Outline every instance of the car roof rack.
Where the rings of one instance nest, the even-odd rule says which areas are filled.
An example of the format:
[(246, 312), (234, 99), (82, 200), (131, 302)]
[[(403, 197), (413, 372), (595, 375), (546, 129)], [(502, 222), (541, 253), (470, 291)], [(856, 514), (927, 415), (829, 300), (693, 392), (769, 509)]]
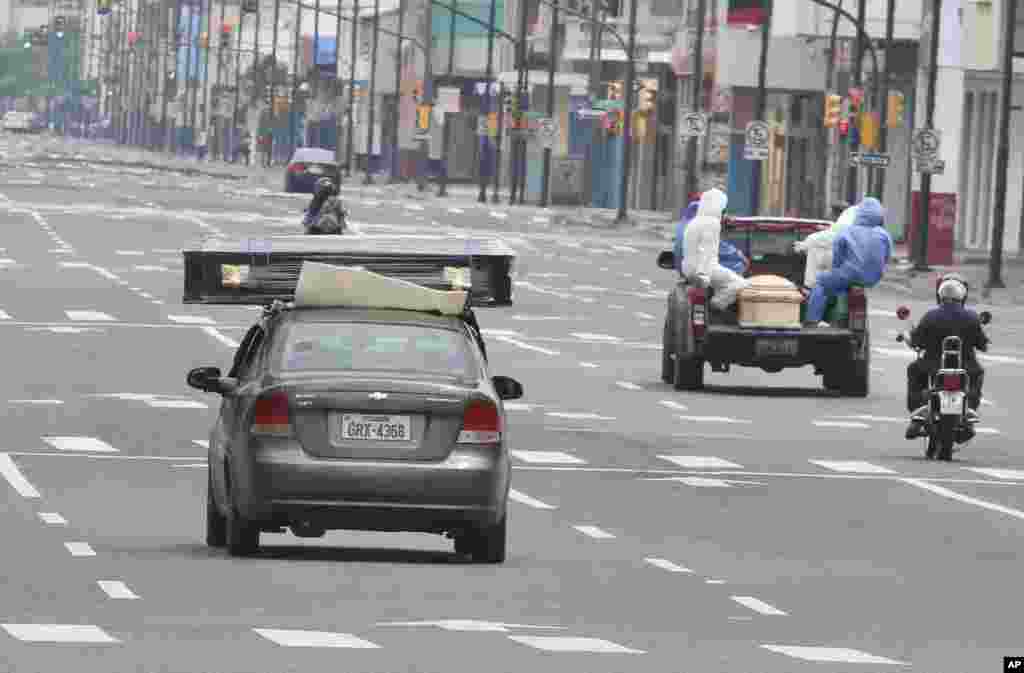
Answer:
[(210, 238), (183, 250), (185, 273), (183, 303), (263, 306), (268, 310), (280, 310), (293, 303), (304, 261), (339, 267), (359, 267), (373, 273), (436, 290), (466, 289), (470, 306), (502, 306), (512, 304), (512, 272), (516, 253), (500, 239), (458, 238), (448, 235), (362, 235), (316, 236), (297, 235), (241, 239)]

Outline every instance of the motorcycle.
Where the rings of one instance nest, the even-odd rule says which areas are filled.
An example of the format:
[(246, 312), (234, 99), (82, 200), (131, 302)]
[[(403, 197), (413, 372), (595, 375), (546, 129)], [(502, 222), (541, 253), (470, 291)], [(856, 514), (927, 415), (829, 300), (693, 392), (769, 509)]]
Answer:
[(342, 205), (340, 197), (332, 195), (323, 204), (316, 220), (306, 225), (305, 231), (306, 235), (343, 235), (347, 229), (347, 212)]
[[(970, 378), (963, 364), (962, 340), (955, 335), (943, 338), (939, 369), (930, 378), (927, 392), (928, 412), (925, 418), (926, 458), (951, 462), (955, 444), (964, 444), (974, 437), (973, 425), (977, 423), (977, 418), (968, 415), (967, 394), (971, 384)], [(916, 351), (918, 360), (924, 357), (924, 349), (912, 342), (909, 333), (901, 332), (895, 339)], [(979, 316), (982, 326), (991, 323), (991, 314), (985, 310)], [(901, 320), (906, 320), (910, 314), (909, 308), (899, 307), (897, 317)]]

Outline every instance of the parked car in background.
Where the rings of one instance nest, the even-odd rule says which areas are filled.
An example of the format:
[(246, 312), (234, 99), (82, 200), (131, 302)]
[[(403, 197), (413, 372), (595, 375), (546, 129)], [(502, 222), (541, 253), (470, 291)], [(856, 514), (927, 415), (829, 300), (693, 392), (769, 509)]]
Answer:
[(4, 130), (19, 133), (30, 133), (38, 130), (38, 126), (35, 122), (33, 113), (21, 111), (11, 110), (4, 115), (3, 122)]
[(335, 151), (319, 148), (297, 148), (286, 168), (284, 183), (284, 191), (291, 193), (313, 193), (317, 179), (324, 177), (330, 177), (340, 184), (341, 178), (340, 170), (335, 158)]

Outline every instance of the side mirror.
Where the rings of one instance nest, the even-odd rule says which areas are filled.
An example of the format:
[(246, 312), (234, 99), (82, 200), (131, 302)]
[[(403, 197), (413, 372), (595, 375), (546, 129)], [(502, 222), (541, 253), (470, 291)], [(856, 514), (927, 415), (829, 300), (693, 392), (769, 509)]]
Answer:
[(492, 381), (500, 400), (511, 400), (520, 399), (523, 395), (523, 387), (519, 382), (509, 377), (501, 376), (493, 376)]
[(906, 320), (910, 315), (910, 310), (907, 306), (902, 306), (897, 309), (896, 314), (899, 320)]
[(990, 323), (992, 319), (991, 313), (987, 311), (982, 311), (979, 316), (979, 319), (982, 325), (986, 325)]
[(657, 258), (657, 264), (659, 268), (670, 270), (674, 270), (675, 268), (674, 252), (670, 250), (667, 250), (660, 253)]
[(230, 378), (222, 378), (220, 369), (216, 367), (200, 367), (191, 370), (187, 377), (187, 383), (189, 386), (202, 391), (224, 395), (233, 393), (237, 387), (237, 380)]

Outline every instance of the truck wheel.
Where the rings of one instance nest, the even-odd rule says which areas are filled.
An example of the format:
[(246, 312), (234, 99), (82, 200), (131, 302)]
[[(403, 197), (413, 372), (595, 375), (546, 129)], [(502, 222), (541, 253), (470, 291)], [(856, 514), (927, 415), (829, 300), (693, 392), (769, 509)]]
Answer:
[(679, 391), (692, 390), (699, 390), (703, 388), (704, 361), (693, 354), (689, 305), (684, 299), (680, 299), (676, 307), (675, 324), (676, 328), (674, 344), (676, 356), (674, 364), (674, 388)]
[(666, 317), (663, 333), (662, 368), (661, 378), (664, 383), (671, 384), (675, 381), (675, 365), (672, 356), (674, 352), (674, 345), (672, 341), (672, 333), (668, 317)]
[(871, 352), (870, 335), (866, 335), (863, 347), (865, 350), (864, 359), (849, 362), (846, 368), (846, 376), (840, 382), (840, 391), (847, 396), (864, 398), (868, 396), (870, 391), (870, 373)]

